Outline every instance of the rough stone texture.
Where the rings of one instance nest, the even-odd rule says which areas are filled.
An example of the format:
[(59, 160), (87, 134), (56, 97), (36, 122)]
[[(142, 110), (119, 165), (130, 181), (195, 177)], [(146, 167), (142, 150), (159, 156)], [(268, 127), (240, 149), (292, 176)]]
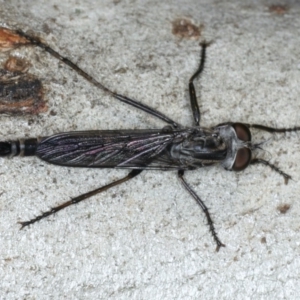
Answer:
[[(287, 186), (279, 175), (262, 166), (254, 166), (239, 174), (228, 172), (218, 167), (191, 172), (185, 177), (210, 208), (218, 232), (226, 247), (217, 254), (203, 214), (192, 198), (181, 187), (174, 172), (145, 172), (130, 182), (62, 212), (20, 232), (17, 221), (26, 220), (72, 197), (101, 186), (126, 174), (124, 170), (71, 169), (50, 165), (33, 158), (0, 159), (0, 298), (7, 299), (253, 299), (297, 299), (300, 293), (299, 281), (300, 263), (299, 252), (300, 236), (299, 173), (300, 149), (299, 136), (295, 134), (270, 136), (264, 132), (253, 135), (257, 142), (266, 141), (260, 154), (294, 177)], [(299, 35), (300, 21), (300, 6), (298, 1), (288, 1), (288, 6), (277, 6), (271, 1), (207, 1), (201, 0), (183, 1), (66, 1), (2, 1), (0, 3), (0, 25), (32, 31), (113, 90), (139, 100), (165, 113), (182, 124), (191, 125), (192, 120), (188, 97), (187, 84), (199, 61), (199, 42), (203, 39), (214, 41), (209, 48), (205, 72), (196, 86), (199, 97), (201, 93), (202, 126), (209, 126), (230, 120), (284, 126), (299, 125), (300, 65)], [(15, 50), (14, 54), (29, 60), (33, 66), (29, 70), (44, 81), (49, 112), (35, 116), (0, 116), (1, 136), (4, 140), (32, 136), (43, 136), (62, 131), (97, 129), (142, 128), (158, 128), (165, 126), (162, 122), (116, 101), (90, 85), (66, 67), (38, 49), (30, 48)], [(180, 29), (174, 31), (173, 22), (183, 18), (200, 29), (201, 36), (194, 33), (192, 24), (187, 31)], [(291, 205), (288, 210), (280, 209)]]

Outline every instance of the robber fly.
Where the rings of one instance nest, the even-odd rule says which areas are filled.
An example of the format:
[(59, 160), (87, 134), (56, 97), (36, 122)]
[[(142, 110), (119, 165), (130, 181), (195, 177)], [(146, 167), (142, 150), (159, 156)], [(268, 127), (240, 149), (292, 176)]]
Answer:
[(291, 177), (274, 165), (262, 158), (252, 157), (252, 152), (260, 146), (252, 142), (251, 133), (252, 128), (273, 133), (281, 133), (299, 131), (300, 127), (286, 128), (275, 128), (263, 125), (232, 122), (223, 123), (209, 128), (200, 126), (200, 111), (197, 100), (194, 84), (194, 80), (199, 77), (204, 68), (207, 48), (210, 44), (202, 41), (201, 48), (200, 63), (197, 70), (189, 80), (189, 93), (194, 122), (194, 127), (184, 127), (158, 111), (137, 101), (114, 92), (104, 86), (67, 58), (62, 56), (37, 37), (28, 34), (20, 30), (10, 32), (21, 39), (24, 45), (31, 45), (39, 47), (67, 65), (91, 83), (118, 100), (135, 107), (160, 119), (169, 124), (161, 129), (141, 130), (110, 130), (82, 131), (59, 133), (48, 137), (24, 139), (15, 141), (8, 141), (0, 142), (0, 156), (36, 156), (45, 161), (56, 165), (72, 167), (105, 168), (114, 168), (131, 169), (128, 175), (109, 184), (74, 198), (45, 212), (29, 221), (19, 222), (23, 228), (55, 213), (71, 205), (76, 204), (88, 198), (134, 178), (144, 170), (151, 169), (157, 170), (176, 171), (183, 186), (199, 205), (205, 214), (210, 231), (217, 246), (216, 251), (225, 246), (218, 237), (211, 217), (207, 207), (186, 181), (184, 177), (185, 171), (216, 165), (220, 165), (227, 170), (234, 171), (241, 171), (253, 164), (264, 164), (285, 178), (286, 184)]

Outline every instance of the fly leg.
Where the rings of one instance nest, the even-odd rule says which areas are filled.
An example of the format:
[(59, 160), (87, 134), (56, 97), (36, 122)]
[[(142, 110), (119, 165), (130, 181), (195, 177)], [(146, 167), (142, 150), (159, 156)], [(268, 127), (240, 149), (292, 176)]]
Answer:
[(79, 75), (98, 88), (109, 94), (116, 99), (122, 102), (135, 107), (162, 120), (167, 123), (171, 125), (175, 128), (179, 126), (179, 124), (160, 112), (150, 107), (135, 100), (116, 93), (112, 91), (106, 87), (83, 70), (69, 59), (63, 56), (46, 44), (38, 37), (32, 36), (26, 33), (21, 30), (16, 30), (15, 33), (24, 38), (28, 40), (31, 45), (36, 46), (42, 49), (71, 68)]
[[(249, 128), (253, 128), (271, 133), (280, 133), (295, 132), (300, 131), (300, 127), (298, 126), (293, 127), (289, 128), (276, 128), (268, 126), (257, 124), (246, 124)], [(263, 159), (257, 158), (251, 160), (250, 164), (264, 164), (265, 166), (269, 166), (271, 169), (279, 174), (284, 177), (285, 184), (287, 184), (289, 179), (292, 179), (292, 177), (274, 165)]]
[(269, 166), (271, 169), (279, 174), (284, 177), (284, 180), (285, 184), (288, 184), (288, 181), (293, 178), (292, 177), (286, 173), (284, 172), (273, 164), (263, 159), (257, 158), (251, 160), (250, 164), (262, 164), (266, 166)]
[(127, 181), (133, 178), (142, 172), (144, 170), (132, 170), (128, 175), (118, 180), (99, 188), (84, 194), (83, 194), (57, 206), (52, 208), (48, 211), (47, 211), (36, 217), (28, 221), (19, 222), (17, 223), (21, 224), (21, 229), (38, 221), (56, 213), (57, 212), (71, 205), (73, 205), (85, 200), (97, 194), (107, 190), (111, 188)]
[(209, 212), (208, 209), (204, 203), (200, 198), (190, 187), (183, 177), (184, 173), (183, 169), (178, 171), (178, 176), (181, 182), (185, 188), (196, 201), (201, 208), (204, 213), (205, 213), (210, 231), (217, 245), (216, 250), (217, 251), (219, 251), (220, 247), (225, 247), (225, 246), (220, 240), (215, 230), (213, 221), (212, 220)]
[(201, 51), (201, 57), (199, 66), (197, 70), (190, 79), (189, 82), (189, 89), (190, 101), (194, 119), (196, 127), (200, 125), (199, 124), (201, 116), (196, 94), (196, 93), (193, 81), (201, 74), (204, 68), (204, 65), (206, 57), (206, 48), (211, 44), (204, 41), (200, 44), (202, 48)]

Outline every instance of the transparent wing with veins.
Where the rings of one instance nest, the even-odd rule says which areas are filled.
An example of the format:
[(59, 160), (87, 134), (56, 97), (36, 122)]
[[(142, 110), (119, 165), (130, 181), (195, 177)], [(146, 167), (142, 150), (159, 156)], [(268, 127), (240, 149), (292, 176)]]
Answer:
[(76, 132), (72, 132), (62, 133), (41, 139), (37, 148), (36, 155), (46, 161), (54, 164), (66, 166), (81, 167), (114, 168), (123, 168), (144, 169), (151, 162), (153, 163), (157, 157), (163, 156), (161, 164), (158, 162), (157, 168), (162, 166), (178, 169), (178, 166), (172, 158), (165, 155), (167, 147), (176, 139), (180, 138), (183, 133), (179, 131), (165, 132), (161, 129), (159, 130), (128, 130)]

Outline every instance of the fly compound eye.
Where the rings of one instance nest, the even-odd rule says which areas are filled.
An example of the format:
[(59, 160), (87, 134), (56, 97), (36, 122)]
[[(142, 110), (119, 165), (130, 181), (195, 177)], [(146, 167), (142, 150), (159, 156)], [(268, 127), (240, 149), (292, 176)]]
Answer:
[(245, 125), (241, 123), (235, 123), (232, 125), (234, 129), (239, 140), (241, 140), (245, 142), (247, 142), (251, 141), (251, 133), (248, 127)]
[(232, 170), (235, 171), (241, 171), (245, 169), (249, 164), (251, 160), (252, 156), (252, 153), (250, 149), (245, 147), (241, 148), (237, 151), (237, 152), (234, 163), (232, 167)]

